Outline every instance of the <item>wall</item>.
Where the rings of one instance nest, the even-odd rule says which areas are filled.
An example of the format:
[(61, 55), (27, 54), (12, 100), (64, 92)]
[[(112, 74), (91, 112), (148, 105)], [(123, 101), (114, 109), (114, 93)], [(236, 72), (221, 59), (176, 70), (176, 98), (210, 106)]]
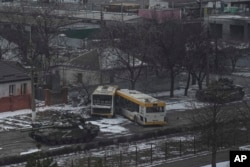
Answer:
[(67, 104), (68, 90), (67, 88), (63, 88), (60, 92), (54, 92), (48, 89), (45, 89), (45, 105), (48, 106), (56, 104)]
[(109, 77), (105, 77), (105, 73), (102, 77), (101, 74), (99, 71), (83, 70), (75, 68), (69, 67), (59, 67), (58, 69), (59, 71), (61, 82), (60, 84), (64, 86), (71, 85), (73, 85), (77, 83), (77, 74), (80, 73), (82, 74), (82, 82), (86, 85), (96, 85), (102, 83), (108, 83), (109, 81)]
[(31, 107), (31, 99), (30, 94), (25, 94), (27, 95), (19, 95), (15, 96), (5, 97), (0, 98), (0, 112), (11, 111), (13, 111), (23, 109), (30, 109)]
[(16, 82), (2, 83), (0, 85), (0, 98), (3, 97), (8, 97), (9, 95), (9, 85), (16, 85), (16, 94), (14, 95), (20, 95), (21, 93), (21, 84), (26, 83), (27, 83), (27, 90), (26, 94), (31, 94), (31, 81), (18, 81), (20, 82)]
[(220, 16), (210, 16), (206, 18), (205, 17), (205, 21), (211, 29), (215, 24), (218, 26), (222, 27), (222, 32), (218, 32), (222, 34), (221, 35), (222, 39), (228, 40), (232, 39), (235, 40), (235, 39), (248, 41), (250, 36), (250, 28), (249, 17), (245, 16), (231, 15), (222, 15)]
[(179, 9), (162, 10), (153, 10), (143, 9), (139, 9), (138, 15), (144, 18), (151, 19), (155, 19), (159, 22), (162, 22), (168, 19), (181, 19), (181, 10)]

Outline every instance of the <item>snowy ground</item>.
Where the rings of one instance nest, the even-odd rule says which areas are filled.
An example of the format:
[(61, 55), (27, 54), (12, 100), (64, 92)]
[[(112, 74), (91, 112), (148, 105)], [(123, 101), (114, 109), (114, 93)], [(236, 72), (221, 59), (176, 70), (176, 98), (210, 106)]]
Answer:
[[(30, 108), (25, 110), (12, 111), (0, 113), (0, 131), (6, 131), (16, 129), (20, 129), (31, 128), (31, 112)], [(113, 134), (117, 134), (121, 135), (126, 134), (130, 134), (129, 129), (126, 129), (123, 125), (131, 122), (129, 120), (120, 116), (114, 117), (116, 118), (104, 118), (90, 121), (91, 123), (96, 124), (100, 126), (100, 131), (104, 133)], [(47, 111), (71, 112), (85, 114), (84, 111), (89, 110), (89, 106), (79, 107), (73, 107), (70, 105), (60, 105), (48, 106), (38, 105), (37, 110), (37, 115), (46, 113)], [(172, 100), (167, 103), (167, 112), (173, 110), (182, 112), (185, 109), (190, 107), (190, 99), (185, 98), (187, 97), (182, 98), (179, 96), (177, 94), (183, 94), (183, 91), (176, 91), (176, 99)], [(22, 152), (20, 152), (20, 155), (28, 154), (36, 152), (41, 151), (34, 146), (34, 148), (28, 148)], [(136, 147), (140, 150), (147, 149), (151, 146), (147, 143), (137, 143)], [(103, 156), (103, 151), (98, 151), (94, 150), (90, 153), (94, 156)], [(164, 97), (169, 95), (169, 92), (162, 92), (154, 95), (160, 97)], [(135, 151), (135, 146), (128, 146), (126, 151)], [(177, 138), (172, 138), (172, 140), (178, 140), (183, 139), (188, 140), (188, 137), (179, 137)], [(62, 163), (61, 167), (67, 161), (67, 157), (66, 160), (62, 159), (58, 160), (59, 164)], [(51, 149), (57, 149), (57, 147), (51, 147)], [(0, 150), (3, 149), (0, 143)], [(53, 117), (53, 112), (52, 113), (51, 117)]]
[[(229, 167), (230, 166), (229, 161), (224, 161), (226, 162), (221, 162), (216, 164), (216, 167)], [(205, 166), (201, 166), (204, 167), (211, 167), (211, 165), (207, 165)]]
[[(0, 131), (7, 131), (12, 129), (16, 129), (31, 128), (31, 110), (27, 109), (27, 110), (12, 111), (0, 113)], [(183, 96), (183, 90), (175, 90), (175, 98), (170, 99), (166, 98), (169, 96), (169, 92), (162, 92), (151, 94), (154, 96), (163, 99), (167, 102), (167, 112), (171, 112), (173, 111), (180, 112), (191, 108), (194, 103), (197, 106), (204, 106), (204, 104), (196, 101), (193, 97), (192, 90), (188, 98)], [(117, 118), (104, 118), (96, 120), (91, 121), (91, 123), (96, 124), (100, 126), (100, 131), (106, 133), (125, 134), (129, 134), (129, 129), (126, 129), (123, 125), (130, 122), (130, 121), (120, 116), (115, 117)], [(50, 111), (58, 111), (71, 112), (85, 114), (84, 111), (89, 109), (89, 106), (81, 107), (73, 107), (70, 105), (65, 105), (43, 106), (42, 106), (36, 108), (37, 113), (44, 113), (49, 110)], [(138, 143), (136, 146), (140, 149), (147, 149), (151, 145), (146, 143)], [(22, 152), (19, 154), (28, 154), (39, 151), (41, 151), (35, 148), (31, 149)], [(102, 151), (93, 150), (91, 154), (96, 156), (103, 155)], [(218, 166), (221, 167), (229, 167), (228, 162), (223, 163), (219, 163)], [(188, 136), (180, 137), (175, 138), (171, 139), (179, 141), (182, 137), (182, 139), (188, 140)], [(135, 146), (130, 146), (132, 147), (127, 147), (128, 151), (129, 150), (134, 152)], [(0, 145), (0, 151), (2, 148), (0, 143)], [(202, 166), (205, 167), (210, 167), (208, 166)], [(58, 148), (53, 148), (56, 149)]]
[[(31, 115), (32, 111), (30, 109), (26, 109), (24, 110), (12, 111), (4, 112), (0, 113), (0, 132), (2, 131), (6, 131), (16, 129), (31, 128)], [(175, 93), (176, 97), (170, 100), (166, 98), (167, 106), (167, 112), (174, 111), (182, 111), (186, 109), (190, 109), (195, 102), (196, 107), (197, 106), (201, 106), (204, 104), (199, 102), (195, 101), (195, 99), (188, 97), (186, 97), (182, 96), (183, 92), (182, 88), (181, 90), (176, 90)], [(119, 133), (123, 133), (129, 131), (120, 125), (125, 124), (129, 122), (130, 121), (120, 116), (118, 116), (114, 119), (115, 118), (104, 118), (99, 120), (91, 121), (91, 123), (96, 124), (100, 126), (102, 132)], [(37, 108), (36, 111), (38, 114), (43, 112), (50, 111), (68, 112), (79, 113), (83, 115), (85, 117), (87, 117), (86, 110), (89, 110), (89, 106), (79, 107), (73, 107), (70, 105), (61, 105), (47, 106), (43, 106), (39, 103)], [(165, 97), (169, 96), (169, 92), (158, 92), (160, 93), (156, 93), (152, 94), (153, 96), (161, 98), (161, 97)]]

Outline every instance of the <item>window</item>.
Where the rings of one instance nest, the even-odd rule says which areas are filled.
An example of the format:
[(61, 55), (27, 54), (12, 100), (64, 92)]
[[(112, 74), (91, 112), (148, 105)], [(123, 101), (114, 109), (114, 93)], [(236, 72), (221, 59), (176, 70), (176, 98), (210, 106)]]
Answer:
[(27, 83), (23, 83), (22, 85), (21, 83), (21, 95), (23, 95), (27, 93)]
[(164, 112), (164, 107), (147, 107), (146, 111), (147, 109), (147, 113), (151, 113), (160, 112)]
[(245, 39), (244, 38), (244, 26), (238, 25), (230, 25), (230, 34), (231, 38), (241, 40)]
[(93, 103), (94, 105), (98, 105), (111, 106), (112, 104), (112, 96), (108, 95), (93, 95)]
[(9, 85), (9, 95), (15, 95), (16, 87), (15, 85)]
[(132, 112), (135, 112), (133, 111), (139, 112), (139, 105), (133, 102), (121, 97), (119, 97), (118, 99), (117, 97), (117, 102), (121, 109), (122, 108), (123, 108)]
[(77, 76), (77, 83), (82, 83), (82, 76), (83, 78), (82, 73), (78, 73)]

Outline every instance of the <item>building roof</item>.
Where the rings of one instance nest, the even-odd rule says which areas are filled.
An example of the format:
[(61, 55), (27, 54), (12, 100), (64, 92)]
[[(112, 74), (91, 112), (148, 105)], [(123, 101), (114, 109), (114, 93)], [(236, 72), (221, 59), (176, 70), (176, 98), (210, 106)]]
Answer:
[(0, 83), (15, 82), (17, 81), (30, 80), (30, 78), (26, 72), (15, 64), (14, 62), (0, 61)]
[[(132, 58), (129, 59), (127, 54), (123, 53), (118, 49), (110, 48), (105, 48), (107, 49), (100, 50), (94, 49), (77, 57), (66, 63), (61, 64), (58, 66), (64, 66), (76, 68), (86, 70), (91, 70), (95, 71), (106, 70), (119, 69), (126, 68), (126, 67), (122, 61), (132, 60)], [(147, 64), (143, 62), (136, 58), (135, 58), (134, 62), (130, 61), (131, 67), (135, 67), (142, 66), (140, 65), (146, 66)]]
[(97, 51), (97, 50), (93, 49), (95, 50), (92, 50), (71, 60), (71, 61), (68, 63), (72, 66), (84, 69), (93, 70), (100, 70), (99, 59), (99, 55)]

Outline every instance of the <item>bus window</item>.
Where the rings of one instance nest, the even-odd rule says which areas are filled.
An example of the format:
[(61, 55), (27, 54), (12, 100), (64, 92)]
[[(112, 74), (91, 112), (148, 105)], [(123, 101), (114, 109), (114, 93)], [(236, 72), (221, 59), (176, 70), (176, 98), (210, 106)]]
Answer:
[(164, 112), (164, 107), (147, 107), (146, 112), (149, 113), (162, 112)]
[(94, 95), (93, 98), (93, 104), (96, 105), (105, 105), (110, 106), (112, 103), (112, 96), (102, 95)]

